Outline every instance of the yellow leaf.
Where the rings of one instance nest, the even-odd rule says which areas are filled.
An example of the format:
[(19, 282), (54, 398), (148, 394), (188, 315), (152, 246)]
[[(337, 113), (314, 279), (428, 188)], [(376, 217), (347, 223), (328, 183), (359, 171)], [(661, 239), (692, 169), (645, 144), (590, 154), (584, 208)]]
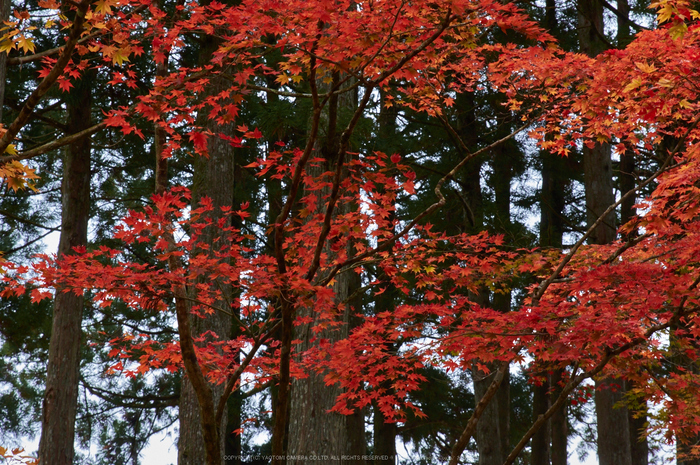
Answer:
[(0, 167), (0, 182), (6, 182), (9, 188), (16, 192), (19, 189), (29, 188), (35, 191), (37, 190), (30, 181), (31, 180), (40, 178), (33, 169), (25, 167), (18, 161), (14, 160)]
[(684, 36), (688, 29), (686, 24), (684, 23), (680, 22), (669, 29), (669, 35), (670, 35), (672, 39), (676, 40)]
[(651, 65), (646, 64), (648, 63), (640, 62), (635, 62), (636, 67), (642, 71), (643, 72), (649, 74), (657, 70), (653, 64)]
[(131, 52), (131, 47), (127, 46), (122, 48), (116, 48), (108, 46), (103, 48), (103, 54), (111, 59), (114, 64), (121, 65), (125, 62), (129, 62), (129, 56)]
[(666, 78), (662, 78), (658, 80), (658, 85), (665, 88), (669, 88), (674, 87), (675, 83), (671, 80)]
[(641, 86), (642, 84), (642, 80), (638, 78), (635, 78), (631, 83), (626, 86), (623, 90), (624, 93), (627, 93)]
[(114, 1), (106, 0), (101, 0), (95, 3), (95, 12), (99, 14), (111, 14), (112, 12), (111, 7), (114, 3)]
[(17, 151), (15, 145), (13, 144), (9, 144), (5, 150), (5, 153), (7, 153), (10, 155), (17, 155)]
[(31, 38), (27, 38), (21, 35), (18, 39), (17, 44), (18, 48), (24, 49), (23, 50), (25, 54), (29, 51), (33, 53), (35, 49), (35, 46), (32, 39)]
[(668, 5), (665, 5), (659, 10), (658, 15), (658, 20), (660, 24), (661, 24), (667, 21), (672, 18), (676, 11), (672, 6)]
[(8, 52), (14, 48), (14, 44), (11, 40), (7, 39), (0, 41), (0, 53), (4, 52)]

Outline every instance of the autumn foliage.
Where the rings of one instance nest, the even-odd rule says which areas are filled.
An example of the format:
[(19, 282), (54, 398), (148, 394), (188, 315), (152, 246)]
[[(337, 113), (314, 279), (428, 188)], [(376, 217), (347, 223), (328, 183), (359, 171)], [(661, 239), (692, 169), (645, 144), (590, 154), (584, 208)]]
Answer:
[[(661, 28), (640, 33), (626, 49), (609, 51), (594, 59), (560, 50), (554, 40), (512, 4), (488, 0), (384, 1), (249, 1), (239, 5), (179, 3), (175, 12), (160, 11), (156, 2), (102, 0), (69, 6), (85, 22), (78, 27), (65, 16), (45, 25), (69, 35), (65, 46), (74, 52), (43, 57), (36, 95), (40, 99), (44, 83), (67, 92), (89, 67), (111, 74), (110, 84), (134, 97), (130, 107), (103, 109), (104, 118), (93, 130), (109, 128), (142, 136), (142, 122), (156, 125), (168, 134), (162, 157), (185, 151), (206, 158), (208, 140), (220, 137), (236, 147), (270, 147), (248, 168), (260, 179), (278, 179), (285, 188), (285, 203), (275, 223), (258, 228), (258, 234), (276, 244), (270, 254), (255, 245), (247, 204), (227, 206), (217, 213), (208, 201), (192, 207), (188, 190), (180, 185), (152, 197), (151, 206), (126, 216), (112, 236), (125, 248), (100, 247), (60, 258), (42, 254), (29, 266), (2, 262), (5, 297), (29, 292), (37, 301), (65, 291), (88, 296), (97, 307), (119, 305), (177, 314), (181, 338), (186, 314), (200, 319), (219, 311), (236, 317), (241, 333), (231, 340), (212, 334), (167, 344), (154, 341), (148, 334), (130, 333), (111, 341), (111, 374), (132, 377), (154, 370), (185, 370), (188, 376), (198, 371), (207, 382), (226, 385), (226, 391), (278, 381), (282, 371), (300, 379), (315, 371), (344, 389), (334, 409), (343, 414), (376, 402), (387, 419), (403, 421), (407, 411), (422, 415), (407, 395), (422, 386), (421, 368), (430, 366), (449, 372), (518, 365), (534, 373), (563, 367), (565, 375), (558, 403), (586, 401), (585, 394), (570, 398), (587, 378), (608, 375), (635, 381), (635, 395), (655, 405), (649, 433), (674, 438), (694, 437), (700, 430), (700, 376), (688, 368), (660, 369), (671, 351), (695, 362), (699, 353), (700, 152), (698, 148), (700, 31), (695, 12), (683, 1), (657, 3)], [(447, 235), (430, 227), (431, 218), (444, 205), (443, 184), (476, 153), (469, 153), (435, 186), (433, 204), (408, 221), (398, 221), (396, 210), (416, 197), (416, 176), (399, 154), (351, 151), (349, 142), (372, 97), (393, 85), (388, 105), (409, 108), (449, 125), (444, 116), (457, 94), (486, 87), (502, 92), (505, 104), (541, 148), (566, 156), (576, 145), (609, 142), (618, 154), (629, 151), (646, 160), (664, 147), (657, 170), (638, 182), (638, 191), (649, 193), (638, 205), (639, 216), (620, 229), (620, 239), (609, 245), (586, 245), (587, 234), (566, 250), (514, 249), (499, 235)], [(359, 273), (364, 291), (377, 296), (390, 287), (416, 301), (380, 312), (349, 309), (361, 322), (339, 343), (320, 339), (314, 347), (299, 354), (296, 341), (279, 335), (314, 320), (316, 332), (339, 326), (338, 317), (350, 303), (337, 300), (332, 285), (339, 274)], [(295, 147), (237, 121), (242, 104), (255, 92), (312, 100), (311, 130), (305, 146)], [(183, 47), (183, 35), (204, 29), (221, 40), (210, 64), (196, 68), (177, 68), (155, 79), (145, 92), (130, 60), (143, 54), (160, 64)], [(358, 105), (339, 140), (336, 169), (330, 170), (315, 147), (321, 115), (330, 98), (357, 91)], [(23, 188), (34, 176), (11, 143), (23, 124), (15, 120), (0, 139), (0, 175), (11, 189)], [(520, 306), (507, 313), (482, 306), (473, 297), (482, 289), (505, 293), (517, 282), (531, 282)], [(35, 52), (25, 13), (18, 13), (3, 40), (3, 48)], [(482, 39), (486, 34), (507, 30), (531, 45), (492, 45)], [(149, 263), (133, 261), (123, 252), (132, 244), (146, 245), (155, 258)], [(223, 125), (237, 124), (237, 134), (216, 133), (202, 126), (202, 115)], [(372, 281), (365, 268), (369, 263), (380, 268), (385, 279)], [(210, 92), (210, 82), (223, 78), (231, 84), (221, 92)], [(529, 440), (526, 436), (510, 455), (510, 464)], [(191, 345), (195, 358), (184, 358), (186, 343)], [(43, 2), (43, 9), (57, 10), (58, 2)], [(311, 307), (316, 317), (298, 317)], [(201, 239), (215, 231), (212, 244)], [(229, 302), (222, 288), (233, 288)], [(275, 52), (277, 60), (262, 59)]]

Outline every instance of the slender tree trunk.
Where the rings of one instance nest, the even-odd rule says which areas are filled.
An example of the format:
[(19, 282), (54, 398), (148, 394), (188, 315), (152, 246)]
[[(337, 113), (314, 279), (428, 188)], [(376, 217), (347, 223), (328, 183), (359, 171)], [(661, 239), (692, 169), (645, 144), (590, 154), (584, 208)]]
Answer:
[[(632, 465), (627, 409), (613, 407), (623, 401), (622, 380), (608, 378), (601, 380), (597, 380), (595, 396), (598, 437), (598, 455), (600, 465)], [(605, 209), (614, 202), (612, 179), (612, 170), (609, 144), (597, 144), (593, 147), (584, 146), (584, 176), (586, 192), (586, 206), (589, 225), (596, 221)], [(590, 56), (595, 56), (604, 50), (602, 4), (600, 0), (579, 0), (579, 16), (580, 44), (582, 51)], [(592, 242), (596, 244), (605, 244), (614, 241), (616, 233), (614, 213), (610, 213), (592, 234)]]
[[(629, 410), (628, 415), (628, 419), (632, 460), (632, 465), (648, 465), (649, 461), (649, 450), (648, 441), (646, 437), (647, 409), (646, 400), (633, 410)], [(620, 193), (624, 194), (635, 188), (636, 184), (636, 179), (634, 175), (635, 167), (635, 161), (634, 154), (630, 153), (625, 153), (621, 155), (620, 163), (619, 184)], [(633, 195), (621, 203), (621, 207), (620, 220), (622, 225), (629, 221), (637, 214), (633, 207), (636, 202), (636, 197)], [(632, 390), (635, 386), (630, 380), (624, 383), (624, 392)]]
[[(632, 465), (649, 465), (649, 445), (646, 437), (647, 407), (645, 400), (636, 411), (629, 410), (628, 417)], [(623, 195), (635, 188), (637, 181), (635, 174), (636, 166), (635, 153), (631, 150), (626, 150), (620, 157), (619, 190)], [(617, 0), (617, 44), (618, 48), (624, 48), (631, 42), (632, 36), (630, 29), (629, 13), (630, 9), (628, 0)], [(620, 223), (625, 224), (636, 216), (635, 204), (637, 200), (635, 195), (631, 195), (622, 202), (620, 209)], [(625, 384), (625, 392), (632, 390), (635, 385), (628, 380)]]
[[(511, 217), (510, 213), (511, 199), (511, 183), (519, 152), (516, 146), (507, 143), (496, 147), (493, 151), (493, 159), (494, 181), (493, 186), (495, 193), (495, 230), (506, 235), (511, 231)], [(495, 399), (498, 411), (498, 424), (500, 448), (500, 453), (502, 460), (506, 458), (510, 450), (510, 371), (507, 367), (502, 381), (497, 391)], [(511, 311), (511, 291), (506, 292), (494, 292), (491, 299), (492, 308), (505, 313)], [(503, 121), (499, 124), (507, 130), (508, 122)], [(499, 366), (495, 363), (492, 370), (497, 370)]]
[[(364, 412), (360, 411), (350, 415), (327, 412), (335, 405), (337, 397), (343, 392), (338, 386), (327, 386), (322, 375), (311, 373), (306, 379), (293, 380), (290, 403), (288, 452), (290, 456), (304, 456), (309, 457), (322, 455), (343, 456), (361, 456), (366, 454), (366, 445), (364, 435)], [(343, 324), (341, 328), (331, 328), (315, 334), (311, 329), (317, 324), (314, 309), (308, 309), (308, 316), (314, 317), (314, 322), (297, 327), (295, 338), (303, 341), (295, 348), (301, 353), (315, 345), (315, 340), (324, 339), (336, 341), (347, 337), (352, 321), (352, 313), (359, 310), (357, 298), (347, 303), (341, 318)], [(337, 303), (345, 301), (360, 287), (360, 276), (351, 271), (338, 275), (334, 289)], [(314, 460), (295, 459), (289, 462), (295, 464), (312, 464)], [(357, 464), (364, 463), (363, 459), (341, 460), (340, 463)]]
[[(509, 370), (506, 370), (502, 381), (492, 401), (487, 405), (486, 409), (476, 425), (476, 439), (479, 456), (479, 465), (501, 465), (507, 456), (509, 449), (510, 423), (510, 381)], [(507, 234), (510, 229), (510, 185), (513, 174), (513, 165), (515, 154), (512, 146), (503, 145), (494, 149), (492, 163), (494, 174), (495, 207), (494, 228), (498, 231)], [(476, 369), (472, 370), (474, 385), (475, 403), (479, 403), (487, 391), (500, 363), (490, 363), (489, 367), (490, 371), (486, 374)], [(510, 292), (494, 292), (491, 297), (490, 304), (491, 308), (504, 312), (510, 311), (511, 297)], [(489, 305), (488, 291), (484, 290), (477, 298), (477, 303)], [(502, 127), (507, 124), (502, 122)]]
[[(565, 174), (565, 162), (557, 155), (543, 151), (541, 155), (542, 165), (542, 189), (540, 203), (541, 218), (540, 227), (540, 246), (562, 249), (562, 241), (564, 229), (564, 211), (565, 203), (564, 194), (567, 187), (568, 180)], [(533, 439), (533, 465), (537, 463), (547, 464), (550, 459), (552, 465), (566, 465), (568, 456), (567, 448), (568, 444), (568, 430), (566, 402), (548, 421), (546, 426), (539, 431)], [(560, 392), (559, 382), (563, 374), (563, 369), (555, 368), (548, 376), (546, 387), (549, 391), (544, 395), (545, 400), (533, 405), (533, 417), (536, 418), (550, 407)], [(559, 31), (559, 26), (556, 14), (556, 0), (546, 0), (546, 10), (544, 22), (544, 26), (556, 37)], [(548, 451), (537, 456), (538, 462), (534, 461), (536, 457), (535, 443), (536, 439), (538, 444), (545, 442)], [(535, 387), (535, 397), (543, 397), (541, 391), (545, 387)]]
[[(550, 465), (550, 448), (551, 426), (547, 425), (534, 434), (531, 441), (531, 465)], [(547, 375), (544, 375), (542, 383), (533, 387), (533, 402), (532, 406), (533, 412), (533, 423), (539, 416), (544, 414), (549, 407), (549, 380)]]
[[(83, 297), (70, 292), (66, 293), (58, 291), (54, 303), (54, 310), (45, 393), (42, 416), (42, 431), (39, 449), (39, 455), (42, 465), (73, 465), (75, 425), (78, 394)], [(62, 184), (62, 222), (58, 253), (59, 257), (72, 253), (72, 248), (87, 245), (87, 231), (90, 201), (90, 163), (91, 141), (89, 136), (78, 139), (67, 147), (64, 159), (64, 172)], [(68, 98), (68, 127), (70, 133), (76, 133), (91, 126), (91, 84), (88, 76), (84, 76), (75, 86)]]
[[(373, 438), (374, 454), (377, 458), (373, 461), (375, 465), (393, 465), (396, 461), (396, 443), (397, 427), (396, 423), (388, 423), (379, 406), (374, 403), (373, 408)], [(378, 119), (379, 133), (377, 148), (390, 156), (398, 150), (394, 142), (396, 137), (396, 123), (398, 112), (395, 106), (388, 107), (384, 105), (386, 98), (386, 91), (380, 90), (380, 111)], [(380, 278), (386, 290), (381, 295), (375, 296), (375, 313), (392, 310), (397, 303), (397, 291), (385, 274), (380, 271)], [(384, 388), (392, 392), (390, 383), (385, 383)], [(390, 221), (394, 220), (396, 214), (392, 213)], [(396, 350), (394, 346), (389, 350)]]
[[(540, 155), (542, 166), (542, 189), (540, 195), (540, 246), (561, 249), (564, 229), (564, 221), (565, 193), (568, 183), (566, 161), (557, 155), (542, 151)], [(549, 419), (547, 426), (542, 428), (532, 437), (532, 465), (566, 465), (568, 436), (566, 407), (564, 406)], [(543, 385), (534, 387), (533, 420), (545, 413), (559, 393), (559, 381), (562, 375), (562, 369), (555, 368), (547, 376)]]
[[(566, 402), (553, 415), (550, 419), (551, 441), (551, 461), (552, 465), (566, 465), (568, 456), (567, 448), (568, 442), (568, 420)], [(562, 390), (561, 382), (564, 371), (560, 369), (555, 369), (550, 376), (550, 392), (549, 405), (551, 406), (559, 396)]]
[[(479, 465), (502, 465), (507, 455), (508, 447), (507, 443), (508, 425), (504, 420), (504, 414), (510, 414), (502, 411), (504, 393), (508, 394), (508, 390), (501, 390), (501, 386), (509, 380), (504, 377), (498, 392), (487, 406), (477, 424), (476, 433), (477, 448), (479, 456)], [(489, 364), (490, 372), (486, 374), (476, 368), (471, 371), (474, 383), (475, 402), (478, 404), (485, 394), (497, 371), (498, 364)]]

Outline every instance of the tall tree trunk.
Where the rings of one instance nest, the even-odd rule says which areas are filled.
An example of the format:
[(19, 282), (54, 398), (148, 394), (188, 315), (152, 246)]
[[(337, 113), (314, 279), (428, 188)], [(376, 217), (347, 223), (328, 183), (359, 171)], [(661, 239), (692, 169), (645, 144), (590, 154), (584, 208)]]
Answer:
[[(54, 303), (54, 311), (50, 343), (45, 396), (43, 401), (42, 428), (39, 450), (39, 455), (42, 465), (72, 465), (74, 456), (75, 421), (78, 395), (83, 297), (70, 292), (66, 293), (58, 291)], [(58, 256), (69, 255), (74, 247), (86, 246), (90, 203), (90, 163), (91, 141), (89, 136), (76, 140), (66, 148), (64, 159), (62, 189), (62, 220)], [(67, 124), (70, 133), (76, 133), (91, 126), (91, 83), (88, 75), (77, 81), (67, 100), (68, 119)]]
[[(613, 408), (622, 404), (623, 398), (623, 380), (608, 378), (596, 381), (595, 401), (596, 406), (599, 465), (632, 465), (628, 416), (627, 408)], [(594, 147), (584, 146), (583, 152), (584, 160), (584, 178), (586, 194), (586, 205), (588, 224), (592, 225), (614, 201), (610, 145), (597, 143)], [(606, 46), (603, 33), (603, 8), (601, 0), (579, 0), (579, 38), (581, 51), (591, 56), (595, 56), (605, 50)], [(604, 218), (602, 223), (593, 231), (591, 242), (595, 244), (608, 244), (616, 238), (615, 216), (613, 211)]]
[[(649, 450), (648, 441), (645, 434), (647, 419), (647, 407), (645, 401), (636, 411), (630, 410), (628, 418), (632, 465), (649, 465)], [(623, 195), (632, 190), (636, 187), (636, 179), (635, 175), (636, 163), (634, 152), (631, 150), (627, 150), (620, 155), (620, 166), (618, 178), (619, 191)], [(625, 48), (633, 38), (630, 33), (629, 10), (628, 0), (617, 0), (618, 13), (617, 22), (617, 42), (618, 48)], [(631, 195), (620, 204), (620, 224), (627, 224), (636, 214), (634, 207), (636, 203), (636, 195)], [(635, 387), (629, 380), (625, 385), (625, 393)]]
[[(498, 232), (508, 235), (512, 230), (510, 210), (511, 202), (511, 185), (517, 160), (520, 154), (518, 147), (510, 143), (498, 145), (493, 151), (493, 167), (494, 177), (493, 186), (495, 194), (495, 220), (494, 229)], [(496, 394), (496, 399), (498, 410), (501, 455), (505, 460), (510, 450), (510, 372), (508, 367)], [(511, 291), (506, 292), (494, 292), (491, 299), (492, 308), (504, 313), (511, 311)], [(510, 125), (505, 121), (501, 121), (500, 126), (505, 129), (504, 133), (508, 131)], [(493, 367), (494, 372), (499, 367), (496, 363)]]
[[(373, 406), (373, 444), (375, 457), (374, 465), (393, 465), (396, 461), (396, 436), (398, 431), (396, 422), (387, 423), (387, 420), (376, 402)], [(387, 92), (380, 89), (380, 111), (378, 119), (379, 129), (377, 148), (390, 156), (398, 150), (395, 143), (396, 133), (396, 122), (398, 115), (396, 106), (384, 106)], [(379, 278), (386, 290), (380, 295), (374, 297), (376, 314), (386, 311), (391, 311), (398, 304), (398, 292), (384, 273), (380, 271)], [(391, 383), (386, 382), (383, 387), (391, 392)], [(392, 212), (390, 221), (394, 220), (396, 215)], [(396, 350), (396, 347), (390, 347), (389, 350)]]
[[(565, 172), (565, 162), (557, 155), (546, 152), (541, 154), (542, 160), (542, 190), (540, 202), (541, 219), (540, 228), (540, 246), (562, 249), (562, 244), (564, 228), (564, 212), (565, 202), (564, 195), (568, 182)], [(540, 464), (546, 464), (549, 459), (552, 465), (566, 465), (568, 456), (567, 448), (568, 444), (568, 424), (566, 402), (561, 408), (557, 410), (549, 420), (547, 425), (538, 432), (538, 436), (546, 436), (537, 440), (546, 443), (547, 453), (538, 457), (539, 461), (535, 462), (535, 437), (533, 437), (533, 465)], [(559, 383), (563, 375), (563, 369), (557, 368), (548, 374), (547, 379), (543, 386), (535, 388), (535, 396), (545, 397), (544, 402), (540, 401), (537, 406), (533, 405), (533, 417), (536, 418), (550, 407), (559, 394), (560, 390)], [(546, 0), (546, 9), (544, 25), (553, 35), (558, 36), (559, 26), (556, 14), (556, 0)], [(545, 389), (550, 390), (543, 395), (541, 391)]]
[[(507, 446), (508, 430), (507, 421), (503, 411), (504, 406), (509, 416), (509, 385), (507, 377), (500, 384), (499, 390), (486, 407), (477, 424), (475, 437), (479, 456), (479, 465), (501, 465), (506, 456), (505, 450)], [(463, 188), (461, 194), (464, 200), (466, 221), (463, 230), (475, 233), (481, 231), (484, 226), (483, 195), (479, 181), (483, 159), (474, 159), (465, 166), (461, 174), (464, 178), (460, 184)], [(459, 111), (457, 115), (458, 133), (466, 147), (475, 147), (478, 142), (476, 123), (474, 95), (470, 92), (457, 95), (456, 104)], [(488, 389), (496, 372), (497, 364), (492, 364), (490, 373), (486, 374), (474, 366), (472, 372), (475, 400), (477, 405)], [(509, 203), (503, 199), (503, 193), (507, 190), (509, 196), (510, 177), (505, 188), (501, 183), (497, 201), (502, 207), (500, 212), (500, 221), (509, 220)], [(470, 295), (470, 300), (485, 307), (491, 306), (488, 289), (483, 289), (479, 292)], [(459, 146), (460, 157), (466, 155)]]
[[(194, 163), (194, 174), (192, 190), (192, 206), (196, 208), (204, 197), (211, 198), (213, 210), (209, 213), (215, 224), (203, 232), (203, 241), (211, 246), (216, 238), (220, 241), (226, 241), (220, 230), (215, 227), (216, 220), (223, 217), (221, 207), (234, 205), (234, 186), (235, 164), (234, 148), (226, 141), (214, 136), (208, 138), (207, 147), (208, 157), (196, 156)], [(200, 425), (202, 420), (199, 402), (189, 379), (183, 378), (179, 407), (180, 433), (178, 444), (178, 465), (201, 465), (205, 456), (205, 446)], [(205, 318), (190, 317), (193, 336), (197, 337), (208, 331), (212, 331), (223, 340), (229, 339), (232, 329), (232, 321), (230, 316), (223, 313), (216, 312)], [(207, 37), (201, 56), (202, 62), (208, 62), (208, 58), (216, 49), (219, 43), (215, 38)], [(218, 432), (221, 454), (225, 455), (225, 445), (227, 437), (227, 411), (223, 416)], [(220, 126), (211, 118), (208, 122), (208, 129), (213, 133), (224, 133), (232, 136), (235, 132), (234, 125)], [(229, 85), (223, 78), (214, 78), (210, 84), (210, 94), (215, 95), (227, 89)], [(209, 384), (215, 406), (223, 394), (224, 384)], [(227, 302), (232, 302), (232, 294), (230, 286), (222, 284), (222, 288), (227, 297), (216, 305), (226, 308)]]
[[(234, 163), (233, 146), (219, 138), (211, 137), (208, 143), (209, 158), (200, 157), (195, 160), (195, 172), (193, 190), (193, 205), (197, 206), (203, 197), (211, 197), (214, 209), (210, 214), (215, 219), (221, 217), (220, 207), (233, 205)], [(205, 455), (205, 447), (200, 426), (201, 421), (200, 410), (196, 395), (189, 380), (183, 379), (180, 402), (180, 435), (178, 443), (178, 465), (200, 465)], [(212, 330), (221, 339), (227, 339), (231, 332), (231, 318), (225, 314), (216, 312), (205, 318), (191, 318), (193, 333), (195, 337)], [(225, 450), (227, 415), (224, 415), (219, 431), (222, 455)], [(215, 405), (223, 394), (223, 384), (211, 384), (211, 388)], [(212, 244), (216, 236), (221, 236), (221, 231), (212, 227), (207, 233), (206, 242)], [(224, 286), (224, 291), (229, 294), (227, 300), (231, 302), (231, 290)], [(225, 82), (217, 81), (218, 86), (226, 86)], [(221, 306), (226, 306), (226, 301), (217, 303)], [(211, 128), (219, 132), (222, 128)], [(217, 86), (216, 90), (223, 88)]]
[[(542, 188), (540, 194), (540, 246), (561, 249), (564, 229), (564, 212), (565, 200), (564, 195), (568, 181), (565, 174), (566, 169), (564, 160), (557, 155), (542, 151), (540, 155), (542, 166)], [(567, 415), (566, 408), (564, 407), (555, 413), (546, 426), (540, 429), (533, 437), (531, 446), (532, 450), (532, 465), (566, 465), (567, 453)], [(542, 384), (533, 388), (533, 421), (547, 411), (556, 395), (558, 380), (561, 376), (561, 369), (555, 369), (553, 372), (539, 374), (544, 378)]]
[[(478, 465), (502, 465), (505, 458), (501, 439), (502, 437), (502, 429), (500, 423), (499, 403), (496, 396), (487, 406), (477, 424), (476, 433), (477, 448), (479, 456)], [(484, 396), (497, 371), (493, 368), (488, 375), (475, 368), (472, 371), (472, 376), (474, 380), (474, 386), (475, 402), (478, 403)]]
[[(501, 465), (507, 456), (509, 449), (510, 423), (510, 392), (509, 371), (507, 370), (494, 397), (478, 421), (476, 429), (476, 439), (479, 456), (479, 465)], [(511, 182), (513, 175), (514, 157), (517, 157), (514, 147), (509, 144), (503, 144), (493, 150), (492, 166), (494, 171), (492, 180), (495, 194), (495, 212), (493, 226), (496, 231), (507, 234), (511, 227), (510, 209), (511, 193)], [(473, 370), (475, 402), (479, 403), (487, 391), (500, 364), (493, 363), (489, 364), (490, 372), (486, 374), (478, 370)], [(510, 292), (495, 292), (491, 294), (490, 303), (491, 308), (504, 312), (510, 312), (511, 296)], [(488, 305), (488, 290), (480, 298)], [(501, 120), (501, 127), (507, 127), (507, 123)]]
[[(551, 426), (549, 421), (546, 426), (541, 428), (538, 432), (534, 434), (531, 440), (531, 465), (550, 465), (550, 456), (551, 452), (550, 448)], [(533, 401), (532, 405), (533, 415), (532, 422), (545, 413), (549, 407), (549, 379), (547, 375), (539, 374), (538, 376), (542, 377), (541, 384), (533, 386)]]
[[(568, 457), (567, 447), (568, 443), (568, 420), (566, 402), (561, 408), (556, 411), (550, 419), (551, 443), (551, 461), (552, 465), (566, 465)], [(549, 384), (551, 389), (549, 397), (549, 405), (551, 406), (560, 395), (562, 388), (562, 378), (565, 370), (560, 369), (556, 369), (549, 375)]]
[[(338, 386), (326, 386), (322, 376), (311, 372), (307, 378), (295, 380), (292, 384), (290, 403), (288, 454), (295, 457), (311, 457), (320, 455), (349, 456), (360, 456), (358, 459), (340, 460), (344, 464), (364, 464), (365, 460), (360, 457), (366, 454), (366, 444), (364, 430), (364, 412), (360, 411), (350, 415), (344, 415), (327, 412), (334, 406), (341, 391)], [(336, 302), (347, 302), (339, 318), (342, 324), (339, 328), (329, 328), (315, 334), (312, 329), (317, 323), (317, 313), (310, 308), (300, 312), (301, 316), (309, 316), (313, 319), (311, 323), (299, 326), (295, 329), (295, 338), (303, 341), (295, 348), (300, 354), (315, 345), (315, 340), (326, 339), (333, 342), (347, 337), (350, 329), (354, 324), (352, 314), (360, 310), (361, 303), (358, 298), (348, 300), (361, 286), (360, 276), (351, 269), (338, 275), (333, 286)], [(327, 129), (324, 137), (318, 139), (315, 150), (326, 162), (322, 170), (335, 171), (338, 161), (340, 134), (342, 116), (355, 110), (357, 103), (353, 93), (349, 92), (330, 98), (320, 122)], [(290, 462), (296, 464), (317, 464), (313, 459), (298, 458)], [(319, 80), (318, 86), (321, 91), (330, 89), (328, 85)], [(337, 205), (338, 213), (344, 213), (350, 206)], [(312, 176), (322, 173), (314, 168), (308, 168)], [(333, 77), (333, 84), (339, 81), (339, 75)], [(354, 253), (349, 249), (348, 257)]]

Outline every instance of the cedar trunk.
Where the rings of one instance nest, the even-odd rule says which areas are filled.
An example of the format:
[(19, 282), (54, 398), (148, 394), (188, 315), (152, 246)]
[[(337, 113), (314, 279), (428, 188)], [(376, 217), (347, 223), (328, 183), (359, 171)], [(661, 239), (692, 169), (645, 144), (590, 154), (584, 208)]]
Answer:
[[(596, 391), (595, 398), (596, 406), (599, 465), (632, 465), (628, 412), (625, 407), (612, 408), (623, 399), (622, 386), (624, 380), (609, 378), (596, 381)], [(614, 201), (610, 148), (608, 144), (597, 143), (592, 147), (585, 146), (583, 150), (584, 162), (584, 178), (586, 194), (586, 205), (588, 224), (593, 224)], [(607, 45), (604, 38), (603, 5), (601, 0), (579, 0), (579, 38), (581, 51), (593, 57), (604, 51)], [(591, 242), (595, 244), (606, 244), (612, 242), (616, 236), (615, 215), (612, 211), (592, 233)]]
[[(540, 156), (542, 167), (542, 188), (540, 194), (540, 246), (561, 249), (564, 229), (564, 217), (565, 195), (568, 185), (567, 168), (566, 161), (559, 156), (548, 152), (542, 152)], [(567, 465), (567, 456), (568, 428), (566, 403), (548, 421), (546, 426), (533, 435), (532, 444), (532, 465)], [(534, 386), (533, 413), (533, 423), (539, 416), (544, 414), (556, 398), (560, 390), (559, 382), (564, 371), (560, 368), (554, 368), (550, 374), (540, 374), (545, 378), (541, 386)]]
[[(70, 292), (63, 292), (59, 290), (56, 295), (50, 343), (45, 396), (43, 401), (42, 428), (39, 450), (39, 455), (42, 465), (73, 465), (75, 424), (78, 393), (82, 312), (83, 308), (83, 297)], [(74, 247), (87, 245), (87, 231), (90, 201), (90, 163), (91, 141), (88, 136), (78, 139), (67, 147), (64, 158), (62, 189), (62, 220), (58, 256), (69, 255)], [(76, 133), (91, 126), (91, 85), (85, 77), (77, 83), (68, 99), (68, 127), (70, 133)]]
[[(221, 207), (234, 205), (234, 148), (219, 137), (209, 137), (207, 147), (209, 158), (199, 157), (194, 162), (193, 203), (195, 209), (203, 197), (211, 198), (213, 206), (212, 216), (214, 220), (221, 217)], [(202, 414), (197, 396), (189, 379), (183, 378), (179, 408), (180, 432), (178, 443), (178, 465), (200, 465), (204, 461), (206, 445), (203, 440), (201, 426)], [(227, 314), (215, 312), (206, 318), (190, 317), (193, 337), (197, 337), (208, 330), (218, 335), (220, 339), (228, 339), (231, 333), (232, 323), (231, 319)], [(227, 416), (225, 413), (217, 433), (222, 457), (225, 451)], [(221, 230), (211, 227), (204, 232), (205, 242), (211, 245), (217, 237), (221, 236)], [(214, 405), (217, 405), (223, 393), (224, 385), (210, 384)], [(223, 79), (218, 79), (213, 82), (212, 93), (218, 93), (228, 85)], [(211, 132), (233, 132), (232, 128), (222, 128), (212, 123)], [(228, 302), (232, 301), (230, 286), (221, 285), (228, 295)], [(226, 301), (215, 304), (225, 308)]]
[[(361, 456), (366, 454), (366, 444), (364, 430), (364, 411), (358, 411), (350, 415), (344, 415), (329, 412), (342, 392), (338, 386), (326, 386), (322, 374), (310, 373), (307, 378), (294, 380), (291, 386), (288, 433), (288, 455), (293, 456), (311, 457), (320, 455), (347, 456)], [(295, 338), (303, 341), (293, 349), (300, 354), (315, 345), (317, 340), (326, 339), (333, 342), (347, 337), (351, 326), (355, 323), (352, 314), (360, 310), (361, 303), (357, 297), (350, 298), (361, 286), (360, 276), (351, 269), (336, 276), (333, 288), (340, 310), (338, 318), (342, 325), (337, 328), (331, 328), (315, 333), (312, 329), (317, 323), (317, 314), (311, 307), (300, 311), (301, 316), (309, 316), (313, 319), (311, 323), (299, 326), (295, 331)], [(321, 125), (327, 128), (323, 138), (317, 139), (314, 150), (327, 161), (325, 169), (335, 172), (341, 153), (339, 128), (357, 106), (355, 93), (345, 93), (340, 97), (331, 97), (321, 116)], [(292, 464), (314, 464), (318, 461), (297, 459), (286, 462)], [(340, 460), (341, 464), (365, 464), (365, 459)], [(350, 209), (349, 205), (336, 205), (337, 213), (343, 213), (342, 209)], [(319, 89), (329, 89), (328, 84), (318, 80)], [(308, 168), (312, 175), (320, 174), (316, 168)], [(325, 201), (321, 201), (320, 210), (327, 208)], [(337, 83), (341, 77), (334, 75), (333, 84)], [(352, 256), (352, 250), (348, 250), (348, 256)], [(331, 194), (329, 190), (323, 194)]]

